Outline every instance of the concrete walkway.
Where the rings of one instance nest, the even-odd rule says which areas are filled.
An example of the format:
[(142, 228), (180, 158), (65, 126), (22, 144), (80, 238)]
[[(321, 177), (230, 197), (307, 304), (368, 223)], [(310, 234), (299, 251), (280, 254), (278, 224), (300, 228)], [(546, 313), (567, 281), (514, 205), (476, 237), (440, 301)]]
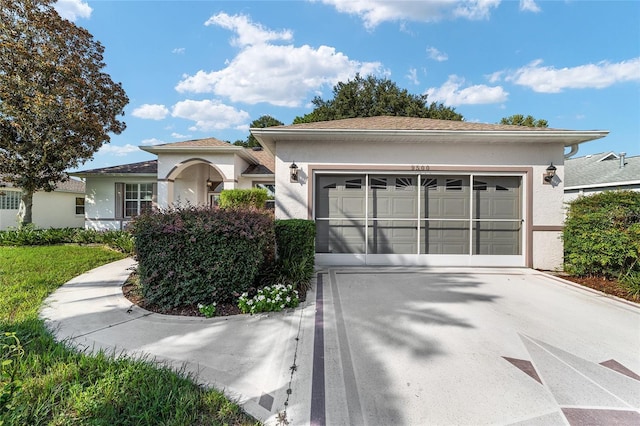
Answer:
[(319, 271), (315, 291), (309, 292), (306, 305), (288, 312), (205, 319), (154, 314), (133, 306), (122, 295), (121, 287), (135, 262), (127, 259), (95, 269), (67, 283), (48, 298), (40, 314), (57, 337), (82, 350), (98, 350), (135, 355), (144, 354), (195, 374), (200, 382), (222, 390), (243, 405), (247, 412), (270, 425), (284, 412), (291, 425), (432, 425), (469, 425), (494, 424), (545, 425), (640, 424), (640, 306), (612, 299), (536, 271), (525, 269), (341, 268)]

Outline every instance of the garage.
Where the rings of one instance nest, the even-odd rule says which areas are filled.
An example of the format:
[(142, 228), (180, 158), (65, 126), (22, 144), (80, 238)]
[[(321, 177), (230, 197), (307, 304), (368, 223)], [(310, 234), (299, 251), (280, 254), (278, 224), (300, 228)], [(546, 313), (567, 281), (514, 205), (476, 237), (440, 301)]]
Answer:
[(312, 219), (316, 224), (316, 265), (367, 265), (507, 267), (528, 267), (550, 270), (561, 269), (563, 264), (562, 234), (564, 217), (564, 160), (577, 152), (580, 144), (606, 136), (607, 130), (570, 130), (392, 116), (353, 118), (250, 129), (265, 150), (274, 154), (277, 192), (275, 214), (278, 219)]
[(315, 218), (317, 226), (316, 250), (319, 256), (330, 263), (457, 265), (461, 264), (472, 265), (476, 262), (471, 257), (481, 256), (484, 265), (488, 257), (496, 257), (497, 263), (524, 267), (523, 248), (523, 227), (522, 176), (457, 174), (362, 173), (358, 174), (320, 174), (316, 175)]

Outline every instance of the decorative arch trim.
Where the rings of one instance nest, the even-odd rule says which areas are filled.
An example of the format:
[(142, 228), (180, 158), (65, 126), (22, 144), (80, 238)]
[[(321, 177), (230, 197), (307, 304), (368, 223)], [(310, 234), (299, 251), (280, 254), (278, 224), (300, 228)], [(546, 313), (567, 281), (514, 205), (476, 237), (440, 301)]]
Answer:
[(197, 164), (206, 164), (210, 166), (216, 170), (220, 175), (225, 182), (227, 180), (226, 176), (218, 166), (210, 161), (202, 158), (192, 158), (185, 161), (181, 162), (176, 165), (169, 171), (165, 177), (159, 180), (173, 181), (181, 171), (192, 165)]

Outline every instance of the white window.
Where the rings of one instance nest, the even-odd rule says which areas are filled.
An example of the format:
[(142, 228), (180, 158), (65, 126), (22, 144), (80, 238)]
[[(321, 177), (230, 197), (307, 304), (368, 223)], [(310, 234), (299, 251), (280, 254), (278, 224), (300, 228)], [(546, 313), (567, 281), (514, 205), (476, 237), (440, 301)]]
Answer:
[(85, 213), (85, 201), (84, 197), (76, 197), (75, 200), (75, 214), (78, 215), (84, 215)]
[(18, 210), (20, 206), (21, 200), (21, 191), (12, 191), (0, 190), (0, 210)]
[(126, 184), (125, 187), (124, 210), (124, 217), (133, 217), (152, 208), (153, 194), (153, 183), (143, 183), (141, 184)]

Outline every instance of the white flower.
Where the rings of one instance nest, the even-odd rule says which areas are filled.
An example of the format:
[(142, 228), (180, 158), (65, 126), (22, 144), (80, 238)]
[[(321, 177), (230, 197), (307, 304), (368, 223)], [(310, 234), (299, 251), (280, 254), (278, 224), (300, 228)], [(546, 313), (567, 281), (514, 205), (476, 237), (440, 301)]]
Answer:
[(285, 307), (284, 303), (283, 305), (282, 303), (280, 306), (281, 309), (284, 309)]
[(253, 300), (249, 300), (245, 303), (247, 303), (248, 306), (249, 304), (249, 306), (253, 304)]
[(285, 300), (286, 300), (287, 304), (288, 303), (291, 301), (291, 297), (289, 296), (287, 296)]
[(205, 306), (204, 305), (200, 303), (197, 305), (199, 309), (201, 309)]

